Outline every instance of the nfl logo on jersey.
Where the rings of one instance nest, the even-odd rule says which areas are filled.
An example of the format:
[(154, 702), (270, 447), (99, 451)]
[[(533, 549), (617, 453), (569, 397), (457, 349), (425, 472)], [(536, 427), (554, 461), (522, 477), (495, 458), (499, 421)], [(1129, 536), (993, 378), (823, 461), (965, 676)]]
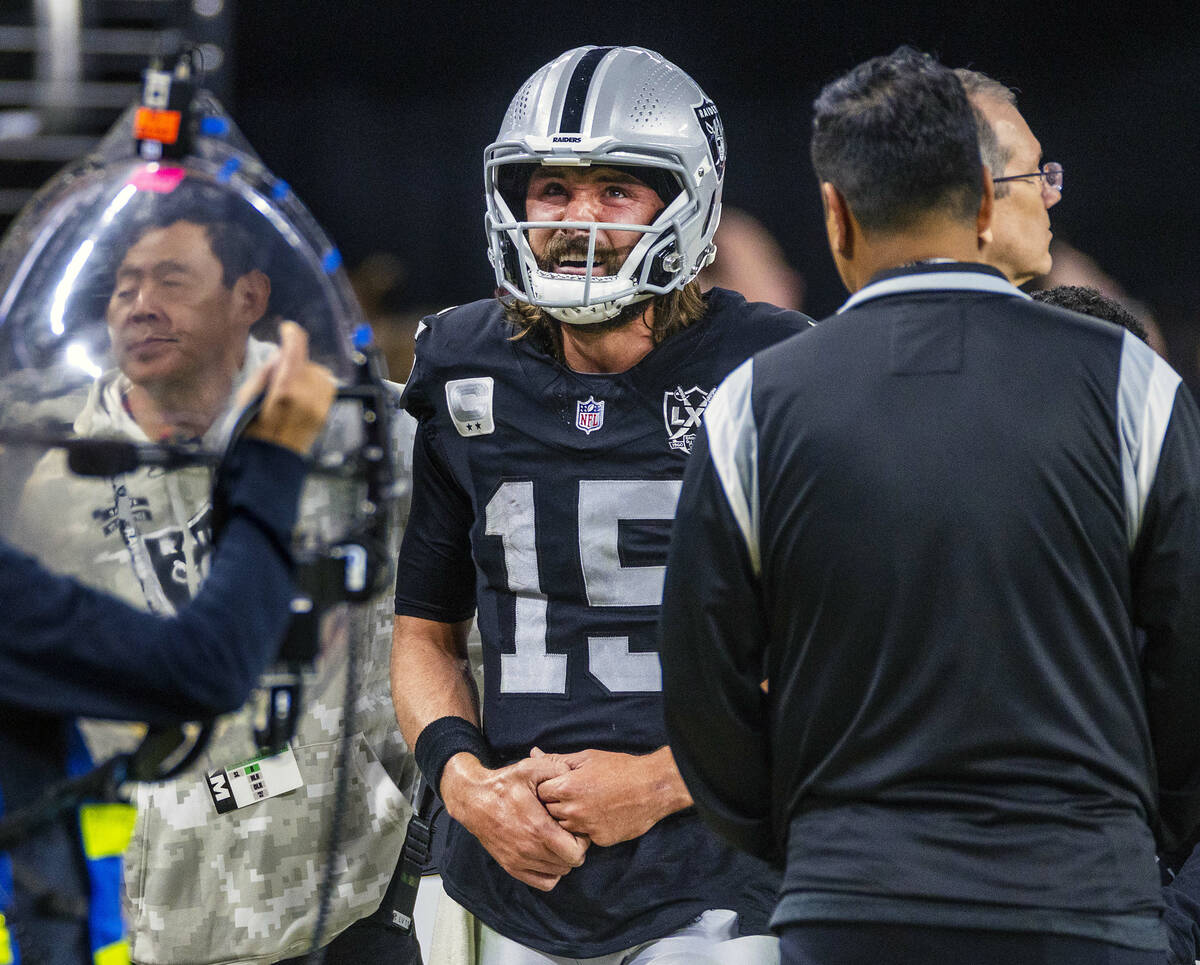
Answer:
[(586, 401), (577, 401), (576, 408), (576, 419), (575, 423), (577, 428), (588, 434), (603, 427), (605, 401), (596, 401), (592, 396)]

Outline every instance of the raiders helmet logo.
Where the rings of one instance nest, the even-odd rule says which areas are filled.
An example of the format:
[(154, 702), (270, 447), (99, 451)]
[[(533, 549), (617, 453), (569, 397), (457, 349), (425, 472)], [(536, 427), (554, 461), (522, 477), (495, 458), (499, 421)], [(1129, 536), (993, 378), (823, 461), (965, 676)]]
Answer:
[(694, 108), (698, 121), (707, 139), (710, 153), (718, 179), (723, 179), (726, 160), (726, 147), (723, 123), (714, 102), (705, 100), (702, 104)]

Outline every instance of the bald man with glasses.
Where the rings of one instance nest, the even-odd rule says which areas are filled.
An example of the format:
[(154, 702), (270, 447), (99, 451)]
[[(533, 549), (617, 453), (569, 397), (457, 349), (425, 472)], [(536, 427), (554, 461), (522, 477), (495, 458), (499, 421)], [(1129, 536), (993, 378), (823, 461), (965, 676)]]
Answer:
[(1064, 173), (1061, 163), (1043, 161), (1041, 145), (1018, 110), (1014, 92), (1003, 84), (979, 72), (961, 68), (954, 71), (963, 85), (976, 115), (982, 159), (993, 176), (995, 199), (993, 223), (982, 235), (981, 260), (1001, 270), (1014, 285), (1021, 285), (1050, 271), (1052, 260), (1049, 248), (1052, 236), (1048, 211), (1061, 199)]

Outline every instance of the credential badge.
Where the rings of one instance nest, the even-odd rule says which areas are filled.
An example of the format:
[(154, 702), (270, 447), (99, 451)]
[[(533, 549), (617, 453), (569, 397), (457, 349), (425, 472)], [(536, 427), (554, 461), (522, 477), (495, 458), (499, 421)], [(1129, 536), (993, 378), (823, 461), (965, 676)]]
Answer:
[(688, 453), (692, 451), (696, 434), (710, 397), (716, 388), (705, 390), (696, 385), (686, 390), (678, 386), (664, 393), (663, 413), (670, 448)]
[(494, 381), (490, 376), (447, 381), (445, 388), (448, 411), (458, 433), (464, 437), (492, 434), (495, 429), (493, 414), (493, 395)]
[(576, 418), (575, 423), (577, 428), (588, 434), (603, 427), (605, 402), (595, 400), (593, 396), (586, 401), (576, 401)]

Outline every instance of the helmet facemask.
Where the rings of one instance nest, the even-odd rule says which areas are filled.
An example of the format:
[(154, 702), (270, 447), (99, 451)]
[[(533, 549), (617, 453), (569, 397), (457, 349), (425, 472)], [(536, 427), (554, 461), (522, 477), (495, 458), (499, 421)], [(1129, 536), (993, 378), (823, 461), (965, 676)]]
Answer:
[[(542, 158), (509, 154), (498, 158), (490, 149), (487, 167), (489, 253), (501, 287), (516, 298), (540, 307), (556, 319), (572, 324), (592, 324), (614, 318), (627, 306), (681, 288), (711, 259), (711, 255), (690, 266), (683, 264), (683, 224), (696, 217), (702, 202), (679, 161), (663, 158), (659, 164), (630, 164), (622, 160), (597, 158), (592, 164), (624, 171), (654, 190), (665, 204), (649, 225), (619, 222), (533, 221), (526, 219), (525, 192), (533, 172)], [(565, 245), (580, 258), (581, 274), (558, 273), (545, 267)], [(599, 235), (606, 232), (637, 233), (641, 238), (626, 252), (605, 249)], [(530, 241), (530, 232), (541, 228), (556, 232), (544, 249), (541, 265)], [(587, 232), (567, 241), (557, 232)]]

